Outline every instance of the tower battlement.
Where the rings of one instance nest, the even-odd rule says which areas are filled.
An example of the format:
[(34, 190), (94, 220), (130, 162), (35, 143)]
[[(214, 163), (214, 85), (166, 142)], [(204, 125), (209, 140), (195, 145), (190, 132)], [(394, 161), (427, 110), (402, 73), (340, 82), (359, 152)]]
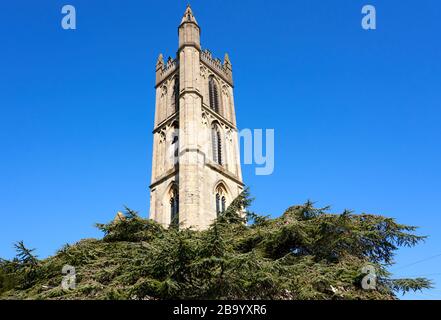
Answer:
[(201, 61), (203, 62), (214, 71), (221, 77), (231, 85), (233, 85), (233, 81), (231, 64), (229, 60), (228, 55), (226, 55), (223, 64), (222, 61), (218, 58), (213, 58), (211, 51), (210, 52), (207, 48), (201, 52)]
[(179, 60), (177, 59), (173, 59), (169, 58), (169, 59), (166, 63), (162, 63), (158, 69), (157, 67), (156, 73), (157, 71), (156, 82), (156, 86), (160, 84), (161, 82), (169, 77), (176, 71), (178, 70), (179, 66)]
[[(224, 59), (224, 63), (218, 58), (213, 58), (211, 51), (205, 48), (200, 55), (200, 59), (206, 66), (210, 68), (218, 74), (222, 79), (226, 81), (231, 85), (233, 85), (233, 80), (231, 64), (229, 61)], [(156, 85), (160, 84), (164, 80), (166, 79), (172, 74), (179, 68), (179, 59), (169, 59), (166, 63), (162, 63), (161, 68), (157, 69), (157, 76)]]

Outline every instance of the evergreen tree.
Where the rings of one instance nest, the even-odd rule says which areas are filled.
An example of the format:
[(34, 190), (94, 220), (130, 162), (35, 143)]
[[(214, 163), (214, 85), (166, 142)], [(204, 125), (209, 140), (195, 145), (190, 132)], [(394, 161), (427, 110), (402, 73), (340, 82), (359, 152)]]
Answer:
[(18, 241), (14, 246), (17, 253), (16, 258), (12, 261), (12, 265), (15, 272), (9, 274), (15, 279), (18, 284), (20, 288), (26, 289), (34, 285), (38, 277), (39, 267), (39, 261), (37, 257), (34, 253), (35, 249), (29, 249), (25, 246), (23, 241)]
[[(289, 207), (280, 217), (273, 219), (248, 211), (251, 200), (246, 189), (212, 224), (207, 230), (197, 231), (173, 227), (165, 229), (155, 222), (141, 218), (136, 212), (128, 208), (111, 223), (97, 225), (104, 234), (103, 240), (86, 239), (72, 245), (66, 245), (53, 257), (41, 261), (20, 242), (16, 245), (17, 257), (14, 261), (0, 261), (0, 297), (50, 299), (241, 299), (396, 299), (399, 293), (430, 288), (432, 283), (426, 278), (408, 279), (392, 279), (388, 269), (398, 248), (404, 246), (413, 247), (426, 238), (415, 234), (416, 227), (399, 224), (393, 219), (373, 214), (356, 214), (347, 210), (339, 214), (330, 214), (329, 207), (316, 208), (311, 200), (302, 205)], [(79, 275), (76, 289), (68, 292), (60, 289), (60, 271), (64, 264), (75, 266)], [(373, 277), (365, 272), (368, 265), (375, 271), (375, 289), (365, 290), (362, 285), (367, 276)], [(12, 284), (4, 279), (15, 279)]]

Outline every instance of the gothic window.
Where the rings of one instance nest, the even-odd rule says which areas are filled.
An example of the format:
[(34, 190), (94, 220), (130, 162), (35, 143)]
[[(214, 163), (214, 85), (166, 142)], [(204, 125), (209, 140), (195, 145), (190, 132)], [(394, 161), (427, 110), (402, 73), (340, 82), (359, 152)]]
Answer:
[(179, 224), (179, 195), (177, 189), (177, 187), (173, 187), (171, 196), (170, 201), (170, 206), (171, 222), (170, 224), (174, 226), (178, 226)]
[(215, 79), (214, 80), (214, 76), (210, 76), (209, 79), (209, 96), (210, 108), (216, 112), (219, 113), (220, 106), (219, 97), (219, 93), (218, 86)]
[(223, 185), (224, 184), (221, 184), (216, 188), (215, 193), (215, 198), (216, 212), (217, 216), (218, 216), (226, 210), (226, 190)]
[(173, 92), (172, 103), (174, 112), (178, 112), (179, 110), (179, 80), (178, 76), (175, 76), (174, 81)]
[(213, 125), (212, 130), (212, 145), (213, 157), (213, 161), (218, 164), (221, 165), (223, 164), (222, 157), (222, 144), (221, 133), (217, 125)]

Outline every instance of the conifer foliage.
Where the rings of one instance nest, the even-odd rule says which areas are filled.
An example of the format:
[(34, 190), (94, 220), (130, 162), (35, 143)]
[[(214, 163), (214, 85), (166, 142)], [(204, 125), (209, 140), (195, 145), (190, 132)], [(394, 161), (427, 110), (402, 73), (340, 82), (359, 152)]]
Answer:
[[(329, 208), (316, 208), (310, 200), (303, 205), (289, 207), (280, 218), (272, 219), (247, 211), (251, 201), (247, 189), (214, 221), (208, 230), (199, 231), (174, 227), (165, 229), (155, 222), (141, 218), (135, 211), (127, 208), (124, 216), (107, 224), (96, 224), (104, 234), (103, 240), (87, 239), (70, 246), (66, 245), (53, 257), (40, 261), (21, 243), (17, 244), (18, 256), (14, 261), (0, 260), (0, 298), (71, 299), (396, 299), (399, 293), (430, 288), (431, 284), (428, 279), (392, 279), (387, 268), (393, 264), (394, 253), (401, 246), (413, 247), (425, 238), (415, 234), (416, 227), (399, 224), (393, 219), (371, 214), (355, 214), (349, 211), (338, 214), (329, 214)], [(77, 269), (77, 289), (64, 291), (60, 286), (62, 266), (68, 264)], [(366, 290), (361, 286), (364, 278), (363, 268), (368, 265), (375, 269), (375, 289)]]
[(34, 253), (35, 249), (28, 249), (24, 244), (22, 240), (13, 245), (18, 255), (11, 262), (0, 258), (0, 292), (15, 288), (26, 289), (33, 286), (38, 278), (40, 269), (39, 268), (39, 261), (37, 257)]

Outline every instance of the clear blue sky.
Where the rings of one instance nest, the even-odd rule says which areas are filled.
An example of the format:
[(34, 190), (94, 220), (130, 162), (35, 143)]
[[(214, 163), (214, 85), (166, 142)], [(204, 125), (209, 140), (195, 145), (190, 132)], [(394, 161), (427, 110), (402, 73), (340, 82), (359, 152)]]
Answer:
[[(270, 176), (254, 176), (254, 166), (243, 166), (244, 178), (256, 199), (253, 210), (278, 217), (287, 207), (312, 199), (319, 205), (332, 205), (334, 212), (345, 209), (391, 216), (403, 223), (420, 226), (420, 233), (431, 237), (417, 248), (401, 250), (397, 258), (396, 274), (402, 276), (427, 275), (437, 283), (434, 290), (407, 297), (424, 299), (441, 298), (441, 256), (408, 266), (413, 263), (441, 253), (441, 167), (441, 41), (441, 2), (437, 0), (374, 1), (342, 0), (264, 1), (260, 0), (194, 1), (190, 3), (202, 29), (202, 44), (220, 58), (228, 51), (234, 67), (236, 108), (239, 128), (274, 128), (276, 137), (275, 173)], [(147, 216), (154, 109), (154, 69), (158, 53), (174, 56), (177, 48), (177, 26), (185, 9), (187, 1), (112, 1), (98, 0), (36, 1), (3, 1), (0, 5), (0, 211), (0, 257), (10, 258), (14, 256), (13, 243), (22, 239), (42, 257), (51, 255), (66, 242), (71, 243), (83, 238), (102, 236), (92, 224), (109, 220), (126, 204)], [(361, 6), (374, 3), (377, 9), (377, 30), (368, 32), (361, 28)], [(78, 30), (66, 31), (61, 28), (61, 7), (65, 4), (76, 5)]]

